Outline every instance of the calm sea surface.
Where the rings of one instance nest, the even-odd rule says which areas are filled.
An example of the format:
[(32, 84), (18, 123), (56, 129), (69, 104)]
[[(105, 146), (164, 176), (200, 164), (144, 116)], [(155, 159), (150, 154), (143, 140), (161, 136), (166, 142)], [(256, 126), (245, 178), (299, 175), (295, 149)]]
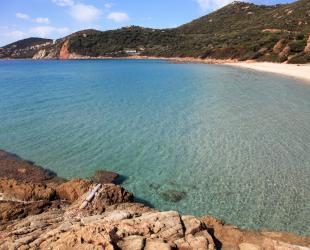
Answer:
[[(62, 177), (89, 177), (97, 168), (115, 171), (124, 176), (123, 186), (133, 192), (139, 200), (145, 200), (157, 208), (199, 215), (209, 214), (242, 227), (291, 231), (300, 234), (310, 234), (310, 86), (289, 78), (225, 66), (194, 64), (176, 64), (160, 61), (105, 60), (101, 61), (0, 61), (0, 148), (16, 153), (56, 172)], [(181, 201), (175, 202), (166, 198), (181, 198)]]

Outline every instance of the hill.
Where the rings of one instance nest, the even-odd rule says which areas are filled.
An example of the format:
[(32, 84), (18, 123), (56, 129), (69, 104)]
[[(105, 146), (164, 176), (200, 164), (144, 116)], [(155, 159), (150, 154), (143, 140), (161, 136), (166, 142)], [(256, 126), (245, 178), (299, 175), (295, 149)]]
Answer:
[(53, 43), (53, 40), (49, 39), (31, 37), (26, 39), (20, 40), (16, 42), (9, 44), (5, 46), (0, 49), (0, 58), (2, 57), (23, 58), (28, 58), (33, 56), (40, 48), (44, 47)]
[[(118, 57), (138, 55), (147, 56), (176, 57), (188, 57), (226, 59), (250, 60), (298, 63), (305, 63), (310, 62), (310, 0), (300, 0), (293, 3), (270, 6), (253, 4), (241, 2), (234, 2), (214, 12), (174, 29), (155, 29), (132, 26), (119, 29), (106, 31), (90, 30), (80, 31), (58, 40), (54, 45), (48, 45), (37, 50), (32, 56), (36, 58), (62, 58), (60, 59), (99, 57)], [(9, 57), (17, 58), (13, 52)]]

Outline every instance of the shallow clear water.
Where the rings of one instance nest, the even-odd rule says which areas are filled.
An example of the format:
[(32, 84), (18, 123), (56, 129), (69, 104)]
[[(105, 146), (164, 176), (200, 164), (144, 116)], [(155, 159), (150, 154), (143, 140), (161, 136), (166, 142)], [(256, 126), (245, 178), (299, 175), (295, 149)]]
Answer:
[[(127, 177), (123, 185), (138, 197), (163, 210), (175, 209), (185, 213), (200, 215), (211, 214), (231, 223), (248, 228), (264, 228), (289, 231), (301, 234), (310, 234), (310, 86), (289, 78), (225, 66), (193, 64), (176, 64), (160, 61), (105, 60), (101, 61), (0, 61), (0, 148), (16, 153), (54, 171), (65, 177), (86, 177), (91, 175), (95, 169), (106, 169), (115, 171)], [(178, 202), (167, 201), (162, 193), (170, 190), (185, 192), (186, 196)]]

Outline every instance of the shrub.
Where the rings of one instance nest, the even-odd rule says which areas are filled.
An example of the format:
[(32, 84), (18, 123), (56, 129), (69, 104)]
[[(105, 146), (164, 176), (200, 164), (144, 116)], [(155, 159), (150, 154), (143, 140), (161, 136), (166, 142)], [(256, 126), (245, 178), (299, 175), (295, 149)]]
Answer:
[(303, 53), (299, 53), (301, 54), (298, 54), (294, 56), (288, 60), (288, 63), (293, 64), (303, 64), (310, 63), (310, 55)]
[(306, 41), (304, 40), (296, 40), (291, 42), (290, 41), (289, 46), (291, 50), (291, 52), (302, 52), (304, 49), (306, 45)]

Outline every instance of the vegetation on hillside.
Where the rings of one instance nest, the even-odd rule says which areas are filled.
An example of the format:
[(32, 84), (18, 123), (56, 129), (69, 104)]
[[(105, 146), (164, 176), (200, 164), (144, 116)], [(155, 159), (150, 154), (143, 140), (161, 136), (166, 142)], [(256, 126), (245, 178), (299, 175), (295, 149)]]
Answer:
[(238, 2), (234, 2), (208, 15), (204, 16), (189, 23), (173, 29), (154, 29), (132, 26), (103, 32), (95, 30), (87, 30), (78, 32), (57, 41), (55, 46), (48, 48), (58, 52), (65, 40), (69, 42), (68, 48), (70, 53), (74, 53), (78, 55), (95, 57), (100, 56), (108, 56), (117, 57), (130, 55), (133, 53), (138, 55), (170, 57), (192, 57), (225, 59), (229, 58), (243, 60), (273, 61), (277, 62), (302, 63), (310, 62), (310, 53), (306, 47), (310, 46), (308, 41), (310, 33), (310, 0), (300, 0), (290, 4), (269, 6)]
[(1, 48), (0, 49), (0, 58), (5, 58), (9, 57), (14, 58), (31, 58), (37, 51), (39, 49), (43, 46), (51, 45), (53, 42), (53, 40), (49, 39), (31, 37), (31, 38), (24, 39), (7, 45)]

